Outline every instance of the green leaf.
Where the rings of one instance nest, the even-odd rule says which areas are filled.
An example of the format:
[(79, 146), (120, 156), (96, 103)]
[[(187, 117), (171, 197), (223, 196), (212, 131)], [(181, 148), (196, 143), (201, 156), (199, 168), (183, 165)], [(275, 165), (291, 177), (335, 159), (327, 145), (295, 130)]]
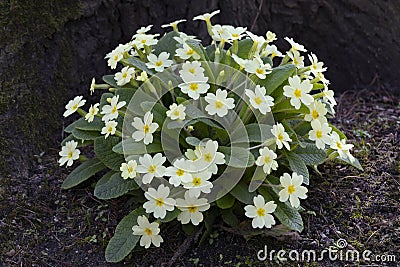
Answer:
[(254, 165), (255, 160), (253, 155), (248, 149), (240, 147), (229, 147), (220, 146), (219, 151), (223, 153), (225, 156), (225, 160), (227, 165), (232, 167), (239, 168), (246, 168)]
[(118, 154), (135, 155), (141, 155), (147, 153), (149, 154), (154, 153), (162, 152), (164, 150), (163, 149), (160, 142), (156, 140), (152, 143), (146, 146), (143, 142), (136, 142), (131, 138), (124, 140), (115, 145), (112, 149), (112, 151)]
[(235, 197), (234, 197), (229, 193), (225, 195), (221, 198), (218, 198), (216, 201), (217, 204), (219, 208), (224, 209), (228, 209), (232, 207), (234, 205), (235, 201)]
[(335, 132), (339, 135), (340, 139), (344, 139), (347, 140), (347, 139), (346, 135), (333, 125), (331, 123), (327, 123), (329, 124), (329, 127), (331, 127), (333, 132)]
[(172, 32), (167, 33), (162, 37), (159, 40), (156, 45), (153, 46), (154, 51), (153, 53), (157, 55), (158, 55), (162, 52), (166, 52), (170, 54), (170, 58), (173, 58), (175, 54), (176, 48), (177, 50), (177, 46), (178, 42), (173, 38), (179, 36), (179, 34), (174, 31), (170, 31)]
[(126, 105), (130, 105), (129, 104), (133, 96), (136, 91), (136, 89), (119, 88), (115, 90), (115, 95), (119, 95), (119, 102), (124, 101), (126, 102)]
[(220, 211), (221, 215), (222, 218), (225, 223), (232, 227), (234, 227), (238, 225), (239, 224), (239, 220), (235, 214), (233, 213), (232, 209), (224, 209)]
[(83, 141), (76, 138), (71, 134), (69, 135), (61, 142), (61, 146), (64, 146), (68, 141), (72, 141), (72, 140), (77, 142), (78, 143), (77, 148), (84, 147), (88, 145), (93, 144), (93, 141), (91, 140), (83, 140)]
[(293, 152), (288, 152), (286, 155), (287, 158), (289, 162), (289, 165), (292, 171), (297, 173), (298, 175), (302, 175), (303, 177), (303, 184), (304, 182), (307, 186), (309, 183), (309, 173), (307, 167), (305, 163), (300, 156)]
[(135, 57), (130, 57), (130, 58), (122, 60), (123, 63), (127, 63), (127, 64), (132, 66), (139, 70), (144, 71), (149, 74), (152, 75), (156, 74), (155, 73), (154, 71), (149, 69), (144, 62), (139, 59)]
[(103, 164), (107, 166), (109, 168), (115, 171), (119, 171), (121, 164), (126, 161), (125, 160), (123, 156), (114, 152), (112, 150), (114, 146), (120, 142), (121, 138), (113, 136), (110, 136), (106, 139), (103, 137), (96, 138), (94, 142), (94, 150), (99, 160), (103, 162)]
[(114, 75), (104, 75), (102, 78), (104, 82), (105, 82), (110, 85), (114, 88), (121, 88), (128, 89), (132, 90), (134, 87), (129, 83), (122, 86), (117, 85), (117, 83), (115, 79), (114, 80)]
[[(243, 39), (238, 42), (238, 51), (236, 55), (243, 59), (248, 59), (248, 56), (251, 49), (253, 45), (253, 41), (250, 39)], [(232, 52), (233, 47), (231, 47), (228, 49)]]
[(280, 202), (275, 192), (270, 188), (264, 187), (260, 187), (258, 191), (263, 195), (266, 201), (274, 201), (277, 206), (276, 211), (275, 209), (274, 214), (282, 224), (288, 227), (290, 229), (300, 232), (304, 229), (302, 218), (299, 212), (295, 209), (290, 206), (285, 202), (285, 203)]
[(233, 196), (241, 202), (245, 204), (252, 204), (254, 196), (256, 196), (256, 192), (249, 192), (248, 190), (248, 186), (243, 182), (239, 182), (230, 192)]
[(96, 131), (91, 131), (81, 130), (76, 128), (72, 131), (72, 135), (76, 138), (82, 140), (94, 140), (97, 138), (102, 137), (103, 139), (105, 138), (101, 136), (100, 132)]
[(268, 137), (272, 135), (271, 132), (272, 126), (265, 124), (260, 124), (252, 123), (252, 124), (245, 125), (248, 136), (249, 142), (255, 142), (262, 143), (266, 141)]
[(100, 100), (100, 104), (99, 109), (101, 110), (104, 105), (109, 105), (108, 101), (107, 103), (107, 98), (111, 98), (115, 95), (111, 93), (103, 93)]
[(307, 165), (318, 165), (324, 162), (327, 156), (325, 150), (321, 149), (318, 149), (314, 143), (305, 143), (306, 147), (304, 148), (300, 146), (297, 147), (293, 152), (301, 158), (303, 162)]
[(201, 44), (200, 42), (192, 40), (188, 40), (187, 42), (186, 40), (186, 44), (194, 50), (200, 57), (203, 61), (209, 61), (209, 59), (207, 53), (206, 53), (204, 48)]
[(83, 118), (83, 117), (71, 124), (66, 128), (65, 129), (66, 132), (70, 132), (70, 133), (75, 129), (77, 129), (85, 131), (101, 131), (104, 126), (104, 124), (99, 117), (95, 116), (93, 121), (90, 123)]
[(260, 81), (260, 86), (264, 86), (265, 87), (267, 91), (267, 95), (270, 95), (277, 88), (283, 83), (287, 81), (290, 76), (292, 76), (296, 69), (296, 67), (292, 64), (285, 64), (287, 65), (280, 66), (273, 68), (272, 72), (266, 76), (265, 80)]
[[(274, 114), (277, 113), (281, 112), (286, 113), (303, 114), (307, 114), (309, 113), (309, 109), (303, 104), (302, 103), (299, 109), (296, 109), (291, 105), (290, 100), (291, 99), (287, 99), (283, 101), (272, 107), (272, 111)], [(286, 116), (287, 118), (287, 115)]]
[(363, 171), (363, 169), (358, 159), (357, 158), (353, 158), (355, 159), (354, 162), (352, 162), (347, 158), (343, 158), (339, 157), (339, 155), (337, 151), (333, 151), (329, 156), (330, 159), (336, 159), (340, 161), (344, 162), (358, 169), (359, 170)]
[(92, 158), (94, 159), (89, 159), (84, 162), (72, 171), (64, 181), (61, 187), (64, 189), (68, 189), (73, 187), (85, 181), (94, 175), (98, 172), (102, 170), (106, 167), (103, 163), (96, 158)]
[(169, 222), (175, 219), (180, 214), (180, 210), (176, 208), (172, 211), (167, 211), (166, 216), (162, 219), (160, 219), (160, 222)]
[(117, 226), (114, 236), (112, 237), (107, 246), (105, 253), (105, 257), (107, 262), (119, 262), (123, 260), (133, 249), (141, 237), (142, 236), (137, 235), (133, 235), (132, 227), (137, 224), (137, 218), (140, 216), (145, 214), (144, 208), (138, 208), (123, 218)]
[(147, 101), (143, 102), (140, 105), (143, 111), (146, 112), (151, 111), (153, 114), (153, 119), (159, 126), (160, 127), (162, 126), (166, 118), (166, 112), (168, 109), (159, 103), (158, 103)]
[(95, 188), (94, 193), (95, 196), (100, 199), (110, 199), (119, 197), (123, 195), (131, 190), (137, 189), (138, 187), (137, 183), (132, 179), (123, 179), (120, 172), (116, 172), (110, 176), (107, 174), (100, 179)]

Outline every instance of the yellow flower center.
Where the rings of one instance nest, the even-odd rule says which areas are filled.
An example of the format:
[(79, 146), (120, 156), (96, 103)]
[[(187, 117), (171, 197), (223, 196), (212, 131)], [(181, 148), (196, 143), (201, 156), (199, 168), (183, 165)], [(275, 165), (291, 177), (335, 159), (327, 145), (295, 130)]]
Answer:
[(78, 109), (78, 104), (74, 104), (72, 107), (72, 110), (74, 110)]
[(211, 162), (212, 161), (212, 157), (211, 153), (206, 153), (204, 156), (204, 160), (207, 162)]
[(265, 164), (267, 164), (271, 162), (271, 158), (268, 156), (267, 155), (264, 159)]
[(117, 107), (118, 106), (114, 105), (111, 111), (112, 115), (113, 114), (117, 111)]
[(193, 55), (194, 54), (194, 50), (190, 48), (186, 53), (188, 55)]
[(255, 99), (254, 97), (254, 102), (258, 105), (259, 105), (263, 102), (261, 98), (260, 97), (256, 97)]
[(296, 67), (299, 63), (299, 62), (296, 57), (295, 59), (294, 57), (293, 62)]
[(111, 126), (108, 127), (108, 132), (111, 133), (113, 131), (113, 127)]
[(314, 111), (313, 109), (312, 114), (313, 119), (317, 119), (319, 117), (319, 113), (315, 110)]
[(129, 172), (127, 173), (132, 173), (134, 170), (133, 166), (129, 166), (127, 170)]
[(294, 95), (296, 98), (300, 98), (302, 94), (302, 91), (300, 89), (296, 88), (294, 91)]
[(155, 64), (157, 67), (162, 66), (163, 62), (162, 64), (162, 61), (157, 61)]
[(127, 72), (123, 73), (122, 77), (125, 78), (126, 78), (128, 74), (126, 73)]
[(281, 133), (279, 133), (277, 137), (279, 139), (277, 140), (283, 141), (284, 139), (283, 134)]
[(257, 214), (260, 218), (261, 217), (265, 216), (265, 209), (261, 208), (257, 209)]
[(69, 151), (68, 154), (68, 158), (72, 158), (73, 156), (73, 151)]
[(179, 116), (180, 114), (179, 110), (175, 110), (173, 113), (174, 116)]
[(259, 68), (257, 68), (256, 71), (257, 74), (264, 74), (264, 70)]
[(221, 109), (224, 105), (222, 101), (218, 100), (215, 102), (215, 106), (217, 109)]
[(119, 57), (118, 54), (114, 56), (114, 60), (117, 61)]
[(151, 173), (155, 173), (157, 168), (156, 169), (156, 165), (152, 165), (148, 168), (148, 172)]
[(342, 149), (342, 146), (340, 142), (338, 142), (340, 141), (336, 142), (336, 146), (340, 149)]
[(274, 51), (271, 55), (272, 58), (276, 57), (277, 55)]
[(151, 229), (149, 228), (145, 228), (144, 231), (147, 236), (151, 236), (153, 233)]
[(193, 91), (197, 91), (198, 89), (198, 84), (196, 83), (192, 83), (191, 85), (190, 83), (189, 89)]
[(323, 134), (321, 130), (317, 130), (316, 132), (316, 136), (318, 139), (322, 138)]
[(177, 176), (183, 176), (185, 172), (181, 169), (178, 169), (176, 172)]
[(143, 44), (145, 44), (147, 41), (147, 39), (142, 39), (141, 42)]
[(195, 73), (195, 68), (190, 68), (188, 71), (193, 74)]
[(239, 34), (235, 33), (230, 34), (233, 36), (231, 37), (238, 38), (239, 38)]
[(143, 126), (143, 130), (145, 134), (149, 133), (150, 132), (150, 128), (149, 125), (145, 124), (147, 125)]
[(197, 211), (197, 207), (193, 205), (192, 205), (188, 207), (188, 212), (193, 213), (195, 213)]
[(201, 184), (201, 179), (198, 177), (194, 177), (192, 183), (194, 186), (200, 186)]
[(156, 201), (156, 205), (160, 207), (164, 205), (165, 203), (164, 199), (162, 198), (158, 198), (154, 201)]
[(316, 64), (312, 64), (312, 67), (315, 71), (317, 68)]
[(291, 195), (292, 194), (295, 192), (295, 188), (293, 184), (291, 185), (289, 185), (288, 189), (287, 189), (289, 194)]

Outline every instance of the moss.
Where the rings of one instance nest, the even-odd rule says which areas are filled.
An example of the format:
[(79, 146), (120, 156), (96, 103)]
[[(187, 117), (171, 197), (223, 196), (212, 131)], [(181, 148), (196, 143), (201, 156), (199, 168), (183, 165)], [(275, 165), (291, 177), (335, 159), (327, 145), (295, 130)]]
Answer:
[[(25, 167), (15, 163), (26, 162), (27, 158), (46, 149), (49, 144), (54, 144), (54, 130), (60, 127), (60, 109), (64, 106), (59, 95), (66, 93), (68, 75), (71, 64), (71, 51), (68, 47), (68, 38), (61, 38), (55, 43), (54, 34), (62, 30), (66, 22), (78, 18), (81, 14), (81, 5), (79, 1), (66, 1), (48, 0), (40, 1), (18, 0), (0, 1), (0, 46), (5, 48), (0, 55), (0, 62), (2, 74), (0, 96), (0, 133), (2, 144), (0, 152), (0, 173), (11, 171)], [(57, 62), (51, 78), (46, 68), (55, 63), (48, 62), (51, 57)], [(57, 53), (56, 57), (52, 50), (55, 46)]]

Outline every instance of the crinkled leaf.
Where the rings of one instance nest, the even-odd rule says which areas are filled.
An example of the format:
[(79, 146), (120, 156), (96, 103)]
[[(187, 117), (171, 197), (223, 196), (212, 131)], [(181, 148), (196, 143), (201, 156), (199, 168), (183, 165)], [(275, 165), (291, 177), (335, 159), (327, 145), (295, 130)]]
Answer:
[(180, 210), (176, 208), (172, 211), (167, 211), (166, 216), (162, 219), (160, 219), (160, 222), (169, 222), (175, 219), (176, 219), (180, 212)]
[(249, 142), (258, 142), (262, 143), (266, 141), (271, 135), (271, 132), (272, 126), (265, 124), (260, 124), (252, 123), (252, 124), (245, 125), (248, 136)]
[(71, 134), (67, 136), (61, 143), (62, 147), (63, 146), (69, 141), (73, 141), (72, 140), (77, 142), (78, 143), (77, 148), (84, 147), (88, 145), (93, 144), (93, 141), (91, 140), (80, 140), (76, 138)]
[(96, 158), (92, 158), (94, 159), (89, 159), (84, 162), (72, 171), (64, 181), (61, 187), (64, 189), (68, 189), (73, 187), (85, 181), (94, 175), (98, 172), (102, 170), (107, 167), (104, 164)]
[(233, 196), (241, 202), (245, 204), (251, 204), (253, 203), (253, 199), (256, 194), (255, 192), (250, 192), (248, 191), (248, 187), (245, 183), (241, 182), (239, 182), (230, 192)]
[(136, 89), (135, 89), (120, 88), (115, 90), (115, 95), (119, 95), (119, 101), (125, 101), (127, 106), (129, 104), (133, 96), (136, 91)]
[(221, 198), (218, 198), (216, 201), (217, 204), (219, 208), (224, 209), (228, 209), (232, 207), (234, 205), (235, 201), (235, 197), (234, 197), (229, 193), (225, 195)]
[(133, 235), (132, 227), (137, 224), (137, 218), (140, 216), (145, 214), (144, 208), (138, 208), (123, 218), (117, 226), (114, 235), (110, 240), (107, 246), (105, 253), (105, 257), (107, 262), (119, 262), (123, 260), (134, 248), (141, 237), (140, 235)]
[(114, 75), (104, 75), (102, 78), (104, 82), (105, 82), (110, 85), (114, 88), (125, 88), (123, 89), (127, 88), (132, 89), (135, 88), (129, 83), (122, 86), (117, 85), (117, 83), (114, 77)]
[[(76, 138), (82, 140), (94, 140), (100, 137), (101, 137), (101, 136), (100, 132), (96, 131), (91, 131), (81, 130), (76, 128), (72, 131), (72, 135)], [(104, 137), (101, 138), (105, 139), (104, 138)]]
[(159, 103), (149, 102), (150, 101), (146, 101), (140, 104), (140, 105), (143, 111), (146, 112), (151, 111), (153, 114), (153, 121), (157, 123), (158, 123), (159, 127), (161, 127), (166, 118), (166, 112), (168, 109)]
[(235, 214), (234, 214), (232, 209), (224, 209), (219, 212), (221, 212), (221, 216), (224, 222), (228, 225), (232, 227), (234, 227), (238, 225), (239, 224), (239, 220)]
[(152, 75), (155, 73), (154, 71), (148, 68), (144, 62), (139, 59), (135, 57), (130, 57), (130, 58), (122, 60), (122, 62), (126, 63), (134, 67), (139, 70), (144, 71), (149, 74)]
[(302, 175), (303, 177), (303, 183), (307, 185), (309, 184), (309, 173), (306, 165), (302, 158), (300, 156), (293, 152), (288, 152), (286, 155), (289, 162), (289, 165), (292, 171), (297, 173), (298, 175)]
[(287, 65), (280, 66), (273, 68), (271, 73), (267, 75), (265, 79), (261, 81), (260, 82), (260, 86), (264, 86), (265, 87), (267, 91), (267, 95), (269, 95), (277, 88), (283, 83), (288, 80), (289, 77), (292, 76), (296, 69), (296, 67), (292, 64), (285, 64)]
[(277, 207), (273, 214), (277, 217), (279, 221), (290, 229), (300, 232), (304, 229), (302, 217), (299, 212), (295, 209), (287, 204), (287, 202), (284, 203), (280, 202), (278, 197), (274, 191), (270, 188), (262, 187), (258, 190), (260, 194), (262, 194), (266, 201), (274, 201)]
[[(251, 49), (253, 45), (253, 41), (250, 39), (243, 39), (238, 42), (238, 49), (237, 56), (238, 56), (243, 59), (248, 59), (248, 56)], [(231, 52), (232, 54), (233, 47), (230, 47), (229, 49)]]
[(123, 195), (131, 190), (137, 189), (138, 186), (134, 179), (123, 179), (120, 172), (118, 172), (111, 175), (111, 176), (107, 175), (103, 176), (96, 185), (94, 192), (95, 196), (100, 199), (109, 199), (116, 198)]
[(239, 168), (246, 168), (254, 165), (255, 160), (253, 155), (248, 149), (240, 147), (227, 147), (221, 146), (220, 148), (219, 146), (219, 151), (225, 155), (225, 161), (227, 165), (232, 167)]
[(170, 54), (170, 58), (173, 58), (175, 54), (176, 48), (177, 50), (177, 46), (178, 42), (173, 38), (179, 36), (179, 34), (174, 31), (170, 31), (172, 32), (167, 33), (162, 37), (159, 40), (156, 45), (153, 46), (154, 51), (152, 52), (157, 55), (158, 55), (162, 52), (166, 52)]
[(96, 138), (94, 142), (94, 150), (96, 154), (100, 161), (101, 161), (109, 168), (116, 171), (119, 171), (121, 164), (126, 161), (125, 160), (123, 156), (112, 151), (113, 147), (120, 142), (121, 138), (113, 136), (110, 136), (106, 139), (103, 137)]
[(321, 149), (318, 149), (314, 143), (305, 143), (305, 147), (298, 146), (293, 152), (301, 158), (306, 165), (316, 165), (320, 164), (324, 162), (327, 156), (325, 150)]
[(153, 153), (162, 152), (163, 150), (162, 146), (161, 145), (158, 140), (154, 140), (154, 142), (146, 146), (142, 141), (138, 142), (134, 141), (134, 139), (130, 138), (125, 140), (124, 140), (115, 145), (112, 150), (113, 151), (118, 154), (133, 155), (141, 155), (146, 153), (150, 154)]

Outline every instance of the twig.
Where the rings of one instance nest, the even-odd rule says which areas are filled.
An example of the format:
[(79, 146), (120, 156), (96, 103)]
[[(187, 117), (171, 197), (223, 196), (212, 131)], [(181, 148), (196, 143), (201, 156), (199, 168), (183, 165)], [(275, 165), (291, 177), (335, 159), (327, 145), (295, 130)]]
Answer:
[(258, 10), (256, 16), (253, 21), (252, 25), (250, 29), (250, 31), (253, 31), (253, 27), (254, 28), (256, 23), (261, 11), (263, 4), (264, 1), (262, 0), (260, 0), (260, 2)]
[(177, 260), (180, 257), (188, 250), (191, 244), (197, 241), (200, 235), (203, 231), (203, 227), (202, 226), (199, 230), (199, 231), (192, 235), (188, 236), (176, 251), (173, 256), (170, 260), (168, 264), (169, 267), (173, 266), (174, 264)]

